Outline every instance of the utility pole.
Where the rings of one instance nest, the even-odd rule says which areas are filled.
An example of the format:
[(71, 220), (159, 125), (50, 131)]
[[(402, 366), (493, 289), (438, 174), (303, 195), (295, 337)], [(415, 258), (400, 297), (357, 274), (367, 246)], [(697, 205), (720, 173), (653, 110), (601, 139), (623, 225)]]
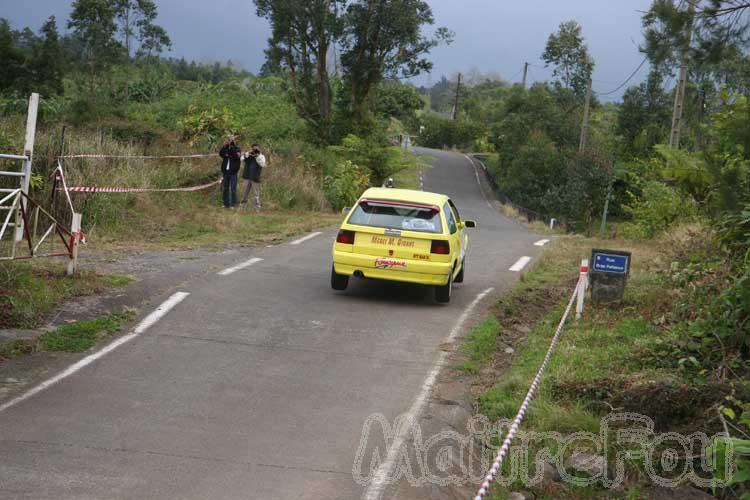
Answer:
[(459, 96), (462, 76), (460, 72), (458, 75), (454, 105), (453, 110), (453, 114), (452, 119), (457, 121), (459, 109)]
[(583, 153), (585, 151), (586, 147), (589, 126), (590, 104), (592, 93), (592, 81), (591, 77), (589, 77), (587, 85), (586, 95), (584, 107), (583, 118), (581, 129), (581, 133), (579, 147), (579, 152)]
[(609, 205), (612, 194), (613, 186), (615, 178), (614, 173), (612, 173), (609, 181), (603, 210), (600, 231), (600, 237), (603, 238), (605, 237), (606, 226), (609, 208)]
[(529, 63), (527, 62), (524, 63), (523, 77), (522, 84), (524, 89), (526, 89), (527, 82), (527, 78)]
[(683, 50), (679, 74), (679, 78), (675, 94), (670, 141), (670, 148), (679, 149), (681, 135), (683, 111), (686, 83), (687, 83), (688, 55), (693, 33), (693, 25), (695, 13), (695, 7), (700, 0), (688, 1), (688, 9), (689, 19), (686, 37), (686, 42)]

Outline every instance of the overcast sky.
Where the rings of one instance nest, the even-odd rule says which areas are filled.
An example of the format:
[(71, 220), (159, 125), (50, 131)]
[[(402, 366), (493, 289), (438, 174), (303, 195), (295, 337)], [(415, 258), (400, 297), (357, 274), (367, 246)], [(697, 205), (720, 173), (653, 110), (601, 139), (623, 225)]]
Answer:
[[(456, 32), (455, 43), (434, 50), (431, 57), (435, 64), (432, 76), (418, 78), (414, 83), (423, 84), (437, 81), (441, 76), (477, 69), (482, 72), (498, 73), (509, 81), (520, 81), (524, 60), (532, 63), (529, 77), (530, 81), (547, 79), (550, 74), (540, 59), (548, 36), (564, 21), (574, 19), (581, 23), (591, 53), (595, 59), (594, 89), (601, 93), (611, 91), (630, 75), (643, 59), (637, 47), (641, 40), (641, 13), (649, 8), (651, 0), (430, 0), (436, 19), (436, 26), (445, 26)], [(158, 23), (166, 28), (173, 42), (172, 56), (205, 61), (238, 61), (251, 72), (257, 72), (262, 64), (269, 29), (265, 20), (257, 18), (252, 0), (156, 0), (159, 10)], [(8, 18), (15, 29), (27, 26), (37, 30), (49, 15), (56, 14), (61, 30), (65, 28), (72, 0), (0, 0), (0, 17)], [(645, 65), (633, 81), (640, 81), (648, 70)], [(620, 98), (620, 91), (611, 97)]]

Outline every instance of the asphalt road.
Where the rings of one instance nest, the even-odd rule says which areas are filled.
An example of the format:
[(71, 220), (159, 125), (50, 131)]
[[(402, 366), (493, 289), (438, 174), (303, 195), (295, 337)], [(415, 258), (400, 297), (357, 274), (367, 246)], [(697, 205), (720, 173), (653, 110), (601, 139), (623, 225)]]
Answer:
[(519, 276), (507, 269), (522, 256), (535, 256), (540, 250), (531, 244), (540, 237), (495, 212), (481, 194), (473, 166), (462, 154), (419, 150), (434, 157), (434, 167), (426, 173), (425, 189), (452, 195), (463, 218), (477, 220), (479, 228), (471, 233), (465, 283), (454, 287), (451, 304), (436, 305), (430, 288), (353, 280), (347, 292), (335, 293), (329, 287), (330, 251), (334, 228), (296, 245), (285, 244), (250, 251), (243, 259), (264, 259), (226, 276), (214, 273), (178, 288), (190, 295), (144, 333), (46, 390), (0, 412), (0, 499), (361, 499), (365, 488), (353, 480), (352, 468), (366, 417), (379, 412), (391, 420), (409, 409), (438, 357), (441, 345), (466, 307), (486, 288), (504, 289)]

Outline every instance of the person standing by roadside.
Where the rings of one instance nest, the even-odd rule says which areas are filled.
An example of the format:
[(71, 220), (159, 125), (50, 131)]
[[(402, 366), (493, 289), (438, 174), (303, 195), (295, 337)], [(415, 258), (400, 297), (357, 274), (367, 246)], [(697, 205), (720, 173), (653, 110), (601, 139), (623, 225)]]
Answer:
[(220, 150), (219, 155), (222, 159), (221, 171), (222, 173), (222, 195), (224, 208), (234, 208), (237, 204), (237, 178), (239, 170), (241, 166), (241, 150), (236, 141), (236, 137), (232, 135), (227, 138), (227, 141)]
[(266, 166), (266, 158), (261, 152), (258, 144), (253, 144), (250, 152), (244, 154), (244, 160), (243, 179), (244, 187), (243, 192), (242, 207), (247, 208), (250, 191), (252, 188), (255, 212), (260, 212), (261, 206), (261, 177), (262, 171)]

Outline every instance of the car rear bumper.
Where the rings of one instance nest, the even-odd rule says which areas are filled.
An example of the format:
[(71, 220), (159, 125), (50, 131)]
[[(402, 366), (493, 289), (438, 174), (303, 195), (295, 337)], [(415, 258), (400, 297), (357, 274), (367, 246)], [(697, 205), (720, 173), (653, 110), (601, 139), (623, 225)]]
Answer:
[(436, 285), (441, 286), (447, 284), (452, 267), (451, 263), (444, 263), (417, 261), (401, 259), (395, 259), (405, 264), (403, 268), (376, 268), (376, 256), (334, 251), (333, 256), (333, 265), (336, 273), (349, 276), (356, 275), (368, 278), (427, 285)]

